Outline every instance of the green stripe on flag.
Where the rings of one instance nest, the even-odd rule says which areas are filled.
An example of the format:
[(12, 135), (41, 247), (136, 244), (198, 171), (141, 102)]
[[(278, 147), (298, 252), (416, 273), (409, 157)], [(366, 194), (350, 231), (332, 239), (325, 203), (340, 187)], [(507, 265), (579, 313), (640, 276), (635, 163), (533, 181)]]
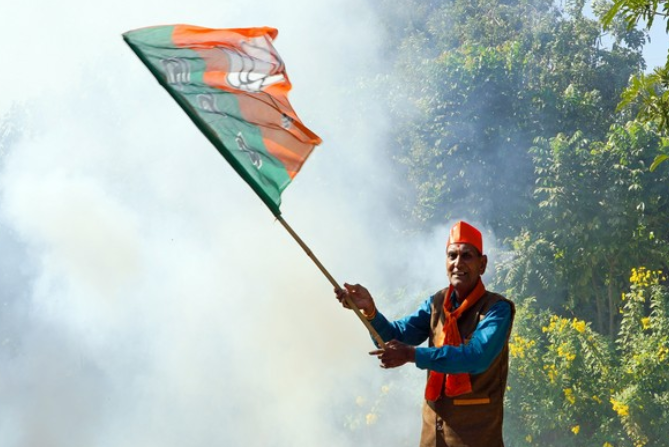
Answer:
[(204, 83), (203, 78), (206, 66), (197, 53), (189, 49), (176, 47), (171, 39), (174, 26), (146, 28), (123, 34), (124, 39), (159, 82), (170, 94), (196, 125), (234, 169), (249, 185), (277, 217), (280, 215), (281, 193), (290, 183), (290, 178), (283, 164), (268, 152), (263, 142), (260, 129), (247, 121), (243, 117), (235, 94), (208, 86)]

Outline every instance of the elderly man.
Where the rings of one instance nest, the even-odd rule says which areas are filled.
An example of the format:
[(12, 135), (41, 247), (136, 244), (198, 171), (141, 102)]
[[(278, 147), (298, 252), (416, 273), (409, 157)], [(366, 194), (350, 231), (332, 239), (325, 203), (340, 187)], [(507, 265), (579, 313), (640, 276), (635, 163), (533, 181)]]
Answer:
[[(347, 294), (386, 342), (382, 348), (369, 353), (378, 357), (383, 368), (394, 368), (410, 362), (428, 371), (420, 446), (477, 447), (502, 447), (503, 399), (508, 373), (508, 342), (514, 315), (514, 305), (504, 297), (486, 290), (481, 280), (487, 265), (487, 256), (483, 254), (483, 243), (481, 233), (468, 223), (460, 221), (451, 228), (446, 248), (446, 269), (450, 285), (427, 299), (415, 313), (391, 323), (379, 312), (369, 292), (363, 286), (346, 284), (344, 289), (337, 291), (337, 297), (343, 304)], [(427, 339), (430, 347), (416, 347)]]

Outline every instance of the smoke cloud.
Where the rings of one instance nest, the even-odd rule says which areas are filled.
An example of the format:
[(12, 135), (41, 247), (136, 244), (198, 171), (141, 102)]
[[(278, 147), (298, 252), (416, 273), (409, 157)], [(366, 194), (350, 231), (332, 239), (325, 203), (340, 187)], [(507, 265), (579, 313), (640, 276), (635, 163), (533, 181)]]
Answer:
[(390, 124), (379, 102), (355, 87), (361, 78), (371, 79), (383, 62), (379, 56), (382, 33), (371, 10), (357, 1), (255, 1), (134, 2), (123, 0), (102, 4), (71, 0), (57, 3), (14, 3), (0, 21), (3, 54), (13, 69), (0, 71), (0, 114), (4, 116), (0, 160), (0, 445), (11, 447), (272, 445), (415, 445), (420, 427), (420, 397), (425, 373), (410, 367), (384, 372), (366, 352), (373, 346), (363, 326), (334, 300), (331, 285), (146, 70), (120, 38), (123, 31), (151, 25), (181, 23), (213, 27), (274, 26), (280, 31), (276, 44), (294, 85), (290, 100), (300, 116), (324, 141), (284, 195), (283, 215), (338, 280), (363, 283), (377, 296), (381, 308), (391, 319), (415, 308), (426, 292), (444, 286), (443, 245), (448, 224), (423, 237), (404, 235), (390, 191), (398, 181), (383, 151)]

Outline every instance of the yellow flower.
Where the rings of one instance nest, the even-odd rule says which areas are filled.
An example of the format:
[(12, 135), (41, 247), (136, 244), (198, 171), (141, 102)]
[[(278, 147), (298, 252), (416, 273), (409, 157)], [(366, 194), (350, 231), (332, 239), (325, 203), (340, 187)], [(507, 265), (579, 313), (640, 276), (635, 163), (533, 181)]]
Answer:
[(592, 399), (596, 401), (597, 403), (601, 404), (602, 402), (602, 401), (598, 396), (594, 395), (593, 397), (592, 395)]
[(556, 366), (554, 365), (546, 365), (545, 364), (544, 369), (547, 373), (550, 383), (555, 383), (558, 376), (558, 371)]
[(512, 358), (525, 358), (525, 353), (526, 349), (532, 348), (536, 342), (522, 337), (518, 335), (513, 335), (513, 341), (509, 343), (509, 352)]
[(638, 278), (637, 276), (637, 272), (636, 268), (632, 268), (631, 272), (630, 281), (631, 284), (636, 284)]
[(572, 322), (572, 326), (576, 331), (580, 333), (584, 333), (586, 328), (586, 324), (585, 321), (580, 320), (580, 321), (575, 318)]
[(557, 352), (558, 356), (564, 357), (565, 359), (569, 361), (573, 361), (575, 359), (576, 355), (572, 353), (569, 352), (567, 343), (563, 343), (557, 348)]
[(620, 417), (624, 417), (629, 415), (629, 406), (620, 401), (618, 401), (611, 397), (610, 401), (612, 404), (613, 409)]
[(571, 430), (575, 435), (579, 433), (580, 429), (580, 425), (576, 425), (572, 427)]
[(565, 398), (570, 404), (574, 404), (576, 400), (575, 396), (573, 395), (573, 391), (571, 388), (567, 388), (563, 390), (565, 397)]
[(531, 435), (527, 435), (525, 439), (527, 443), (532, 443), (532, 439), (533, 439)]
[(368, 413), (366, 416), (366, 424), (368, 425), (372, 425), (376, 423), (378, 419), (377, 415), (374, 413)]
[(607, 442), (605, 442), (602, 447), (613, 447), (613, 445), (611, 443)]
[(657, 284), (657, 280), (661, 275), (661, 271), (655, 271), (649, 270), (644, 267), (639, 267), (638, 270), (633, 268), (631, 272), (630, 280), (630, 284), (634, 286), (645, 287), (649, 287), (650, 285)]
[(547, 332), (551, 331), (555, 329), (557, 320), (558, 318), (556, 315), (552, 315), (550, 319), (549, 325), (547, 326), (542, 327), (542, 332)]
[(641, 319), (641, 323), (644, 330), (649, 329), (650, 327), (650, 318), (648, 317), (646, 317)]

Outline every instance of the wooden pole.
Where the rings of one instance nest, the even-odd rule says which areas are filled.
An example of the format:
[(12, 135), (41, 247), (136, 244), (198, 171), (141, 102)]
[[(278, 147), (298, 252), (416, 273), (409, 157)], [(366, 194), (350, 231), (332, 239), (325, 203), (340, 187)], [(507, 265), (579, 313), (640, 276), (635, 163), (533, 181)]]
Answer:
[[(276, 216), (279, 221), (317, 266), (335, 288), (335, 289), (340, 291), (341, 287), (320, 262), (309, 248), (280, 215)], [(368, 330), (376, 342), (379, 348), (383, 348), (385, 342), (367, 319), (349, 297), (345, 296), (346, 304), (351, 308)]]

